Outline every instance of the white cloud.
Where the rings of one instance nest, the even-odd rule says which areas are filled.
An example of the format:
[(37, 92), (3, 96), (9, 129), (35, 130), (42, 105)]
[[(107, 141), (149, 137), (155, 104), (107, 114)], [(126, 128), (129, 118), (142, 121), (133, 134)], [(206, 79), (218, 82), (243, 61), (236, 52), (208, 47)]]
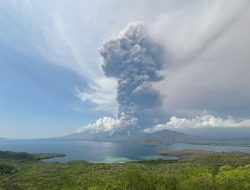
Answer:
[(110, 79), (105, 77), (100, 77), (93, 82), (95, 83), (90, 83), (88, 84), (88, 88), (82, 89), (78, 87), (76, 87), (75, 94), (78, 98), (79, 97), (82, 102), (89, 101), (90, 101), (96, 104), (95, 110), (103, 110), (116, 112), (118, 105), (117, 106), (116, 95), (116, 89), (117, 83), (114, 79)]
[(87, 125), (85, 125), (76, 130), (78, 132), (76, 133), (86, 132), (97, 133), (106, 132), (112, 134), (112, 133), (126, 128), (129, 131), (131, 127), (133, 127), (137, 125), (137, 119), (135, 118), (127, 118), (126, 116), (122, 116), (118, 119), (119, 118), (105, 117), (97, 119), (94, 123), (90, 123)]
[(111, 133), (117, 130), (122, 128), (121, 122), (122, 121), (118, 119), (114, 119), (110, 117), (104, 117), (99, 119), (94, 123), (90, 124), (80, 127), (82, 128), (77, 129), (77, 133), (86, 132), (100, 133), (101, 132), (109, 132)]
[(229, 117), (225, 119), (218, 117), (213, 116), (213, 115), (206, 114), (204, 115), (197, 116), (191, 119), (183, 118), (178, 118), (174, 116), (169, 119), (171, 120), (164, 124), (158, 124), (151, 128), (148, 128), (144, 129), (145, 134), (146, 133), (152, 133), (169, 129), (170, 130), (188, 129), (203, 128), (207, 127), (214, 128), (226, 128), (245, 127), (250, 127), (250, 120), (235, 120), (234, 118), (230, 117)]

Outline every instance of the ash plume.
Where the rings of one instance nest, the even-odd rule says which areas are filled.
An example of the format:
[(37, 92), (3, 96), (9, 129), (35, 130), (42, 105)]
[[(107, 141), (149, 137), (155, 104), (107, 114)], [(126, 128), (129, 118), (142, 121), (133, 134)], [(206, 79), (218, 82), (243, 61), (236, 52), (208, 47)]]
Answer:
[(154, 125), (158, 118), (161, 106), (162, 100), (159, 92), (152, 88), (152, 83), (161, 80), (162, 78), (159, 73), (162, 68), (164, 63), (163, 52), (163, 47), (158, 43), (148, 34), (145, 26), (139, 22), (135, 24), (129, 24), (121, 33), (117, 39), (111, 40), (104, 44), (100, 51), (104, 61), (102, 67), (106, 76), (115, 78), (118, 82), (117, 93), (117, 97), (116, 99), (119, 105), (118, 117), (121, 121), (121, 123), (125, 128), (130, 127), (130, 130), (141, 128), (145, 128)]

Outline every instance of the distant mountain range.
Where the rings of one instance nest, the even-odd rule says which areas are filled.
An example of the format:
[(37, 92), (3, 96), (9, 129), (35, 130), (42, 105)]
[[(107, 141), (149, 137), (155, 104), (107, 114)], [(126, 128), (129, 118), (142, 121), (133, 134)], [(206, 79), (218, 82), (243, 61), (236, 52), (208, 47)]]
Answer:
[(82, 140), (83, 141), (124, 141), (133, 140), (132, 136), (130, 136), (126, 134), (112, 134), (112, 135), (108, 133), (95, 133), (83, 132), (81, 133), (77, 133), (71, 134), (66, 136), (53, 138), (53, 139), (58, 140), (80, 141)]
[[(45, 139), (43, 140), (51, 140), (74, 141), (127, 141), (145, 144), (148, 145), (159, 145), (177, 143), (201, 144), (218, 145), (250, 146), (250, 128), (243, 128), (206, 128), (179, 130), (181, 131), (166, 130), (160, 131), (153, 133), (145, 133), (133, 131), (133, 133), (127, 133), (127, 131), (122, 131), (116, 132), (112, 134), (105, 132), (98, 133), (90, 132), (86, 132), (76, 133), (60, 137)], [(0, 141), (8, 140), (5, 138), (0, 138)]]
[(187, 142), (201, 140), (205, 138), (196, 137), (179, 132), (169, 130), (165, 130), (165, 131), (158, 132), (150, 134), (141, 133), (137, 133), (130, 135), (126, 133), (115, 133), (111, 135), (112, 134), (106, 133), (92, 133), (86, 132), (71, 134), (66, 136), (54, 138), (54, 139), (59, 140), (76, 140), (97, 141), (129, 141), (138, 142), (140, 143), (152, 145), (167, 144), (179, 142)]
[(193, 129), (179, 132), (170, 130), (166, 130), (148, 134), (142, 133), (136, 133), (129, 135), (125, 132), (120, 132), (111, 134), (103, 132), (101, 133), (92, 133), (88, 132), (76, 133), (61, 137), (53, 138), (53, 140), (58, 140), (81, 141), (128, 141), (140, 143), (150, 145), (156, 145), (176, 143), (204, 144), (223, 145), (239, 145), (250, 146), (250, 130), (242, 129), (238, 130), (238, 131), (234, 128), (227, 129), (223, 128), (204, 128), (195, 130)]

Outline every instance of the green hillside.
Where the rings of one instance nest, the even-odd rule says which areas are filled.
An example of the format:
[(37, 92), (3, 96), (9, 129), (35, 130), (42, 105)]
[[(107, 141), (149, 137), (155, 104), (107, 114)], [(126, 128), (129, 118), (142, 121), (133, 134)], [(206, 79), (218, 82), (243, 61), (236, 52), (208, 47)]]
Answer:
[(66, 163), (53, 163), (43, 162), (36, 159), (32, 160), (28, 159), (24, 160), (13, 159), (9, 160), (0, 158), (0, 189), (3, 190), (90, 190), (142, 190), (231, 190), (250, 190), (250, 154), (240, 153), (220, 153), (200, 151), (176, 151), (174, 152), (162, 152), (162, 154), (179, 156), (179, 160), (166, 161), (162, 160), (111, 164), (94, 164), (83, 161), (73, 161)]

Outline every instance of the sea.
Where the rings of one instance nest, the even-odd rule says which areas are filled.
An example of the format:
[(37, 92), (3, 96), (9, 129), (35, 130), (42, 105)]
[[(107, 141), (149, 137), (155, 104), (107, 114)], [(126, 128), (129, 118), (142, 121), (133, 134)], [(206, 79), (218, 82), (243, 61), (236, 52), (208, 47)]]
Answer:
[(37, 153), (61, 153), (67, 155), (64, 157), (59, 157), (46, 160), (44, 161), (51, 162), (66, 162), (74, 160), (84, 160), (89, 162), (100, 163), (119, 163), (131, 161), (146, 160), (150, 160), (167, 159), (165, 160), (178, 159), (173, 156), (162, 156), (158, 153), (165, 150), (200, 150), (224, 152), (246, 152), (250, 153), (250, 147), (232, 146), (199, 145), (180, 143), (176, 143), (169, 145), (163, 145), (155, 146), (149, 145), (139, 144), (132, 142), (114, 142), (92, 141), (67, 141), (45, 140), (4, 140), (0, 142), (0, 150), (16, 151), (20, 152)]

